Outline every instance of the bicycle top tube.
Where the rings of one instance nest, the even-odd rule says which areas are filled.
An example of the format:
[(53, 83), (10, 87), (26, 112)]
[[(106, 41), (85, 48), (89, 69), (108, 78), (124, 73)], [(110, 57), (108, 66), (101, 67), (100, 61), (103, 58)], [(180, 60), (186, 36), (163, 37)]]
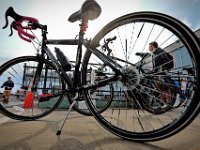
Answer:
[(46, 44), (59, 45), (78, 45), (78, 43), (79, 43), (77, 39), (48, 39), (46, 42)]

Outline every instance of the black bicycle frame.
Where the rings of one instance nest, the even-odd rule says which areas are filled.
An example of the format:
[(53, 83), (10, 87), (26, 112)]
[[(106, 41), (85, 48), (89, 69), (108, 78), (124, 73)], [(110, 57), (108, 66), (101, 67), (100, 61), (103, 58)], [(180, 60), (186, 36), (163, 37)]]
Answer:
[[(37, 86), (39, 82), (41, 73), (42, 71), (45, 57), (45, 53), (47, 55), (47, 59), (51, 61), (58, 71), (63, 77), (68, 86), (68, 89), (66, 89), (61, 93), (77, 92), (82, 90), (94, 88), (100, 86), (105, 85), (109, 82), (110, 82), (118, 80), (118, 76), (123, 74), (120, 69), (122, 67), (114, 61), (113, 60), (113, 59), (107, 56), (98, 50), (96, 49), (92, 49), (88, 40), (84, 40), (84, 32), (79, 31), (79, 39), (73, 39), (75, 40), (70, 39), (62, 40), (47, 40), (46, 33), (46, 31), (43, 31), (42, 36), (43, 37), (42, 44), (41, 53), (42, 54), (38, 55), (39, 61), (38, 67), (37, 67), (34, 79), (33, 87), (36, 87), (33, 89), (37, 89)], [(112, 77), (95, 83), (91, 85), (83, 85), (79, 87), (78, 86), (80, 79), (79, 80), (80, 70), (79, 72), (81, 62), (82, 54), (82, 47), (83, 45), (107, 65), (113, 69), (113, 70), (116, 74)], [(50, 49), (47, 46), (47, 44), (60, 45), (78, 45), (77, 50), (76, 60), (75, 64), (75, 68), (73, 76), (73, 82), (72, 80), (62, 68), (62, 67), (58, 62), (56, 58), (52, 53)], [(47, 70), (44, 71), (48, 71), (48, 67)]]

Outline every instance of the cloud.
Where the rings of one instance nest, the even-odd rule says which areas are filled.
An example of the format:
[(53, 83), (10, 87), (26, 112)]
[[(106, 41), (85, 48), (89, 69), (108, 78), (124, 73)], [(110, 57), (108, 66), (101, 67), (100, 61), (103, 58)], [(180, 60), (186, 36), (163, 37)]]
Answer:
[(194, 28), (194, 32), (195, 31), (199, 29), (200, 29), (200, 21), (199, 21), (195, 24)]
[(179, 21), (181, 21), (190, 28), (194, 28), (193, 27), (192, 23), (187, 19), (189, 18), (184, 18)]
[(1, 57), (0, 61), (0, 65), (4, 64), (4, 63), (10, 59), (9, 57)]
[(200, 0), (192, 0), (188, 1), (192, 3), (190, 4), (196, 4), (200, 2)]

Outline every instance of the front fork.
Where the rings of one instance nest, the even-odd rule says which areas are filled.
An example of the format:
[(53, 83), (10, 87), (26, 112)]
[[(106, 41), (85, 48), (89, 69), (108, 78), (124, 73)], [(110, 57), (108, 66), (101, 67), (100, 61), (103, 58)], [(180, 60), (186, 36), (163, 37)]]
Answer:
[(33, 80), (32, 78), (33, 83), (31, 91), (34, 92), (36, 92), (40, 81), (41, 73), (42, 75), (42, 71), (44, 68), (44, 81), (42, 89), (46, 89), (47, 85), (47, 78), (49, 67), (48, 65), (43, 68), (44, 63), (43, 59), (44, 60), (41, 56), (37, 56), (39, 61), (37, 67), (36, 65), (36, 70), (32, 72), (34, 72)]

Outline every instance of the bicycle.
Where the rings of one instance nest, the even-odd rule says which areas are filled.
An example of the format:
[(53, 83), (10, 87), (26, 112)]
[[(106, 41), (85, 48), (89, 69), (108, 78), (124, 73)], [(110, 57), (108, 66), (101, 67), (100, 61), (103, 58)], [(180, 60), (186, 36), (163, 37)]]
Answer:
[[(199, 96), (199, 64), (200, 48), (198, 39), (190, 29), (182, 23), (176, 19), (167, 15), (155, 12), (138, 12), (125, 15), (114, 20), (101, 29), (91, 41), (84, 38), (84, 33), (86, 32), (88, 21), (96, 19), (100, 15), (101, 9), (99, 4), (96, 1), (90, 0), (85, 1), (80, 10), (71, 15), (69, 19), (70, 22), (81, 21), (78, 39), (69, 40), (48, 40), (46, 36), (47, 32), (47, 26), (41, 24), (35, 19), (20, 16), (15, 13), (6, 13), (6, 19), (9, 15), (16, 21), (12, 24), (18, 32), (21, 38), (27, 41), (32, 41), (34, 36), (26, 33), (25, 30), (41, 29), (43, 38), (39, 55), (35, 56), (24, 56), (13, 59), (1, 66), (0, 70), (1, 78), (3, 73), (9, 72), (15, 64), (20, 64), (21, 62), (28, 61), (36, 62), (32, 84), (29, 90), (36, 97), (37, 93), (41, 93), (39, 90), (39, 79), (44, 79), (43, 71), (46, 67), (52, 69), (53, 67), (53, 74), (61, 80), (59, 86), (55, 85), (55, 93), (51, 94), (47, 99), (47, 102), (54, 98), (54, 107), (45, 112), (39, 116), (25, 116), (11, 112), (5, 105), (1, 104), (1, 110), (4, 114), (13, 118), (28, 120), (35, 119), (46, 115), (57, 107), (65, 94), (70, 94), (73, 99), (65, 119), (57, 134), (60, 134), (62, 127), (72, 108), (78, 100), (78, 95), (84, 93), (84, 98), (89, 109), (93, 115), (101, 125), (114, 134), (122, 138), (138, 141), (154, 141), (169, 137), (177, 133), (183, 129), (197, 116), (200, 105)], [(166, 31), (165, 37), (172, 34), (173, 38), (162, 44), (166, 46), (178, 40), (179, 48), (184, 46), (192, 63), (188, 64), (195, 72), (190, 76), (195, 79), (194, 86), (194, 94), (189, 99), (186, 107), (177, 109), (174, 111), (168, 111), (159, 115), (147, 112), (143, 109), (136, 109), (133, 101), (127, 99), (127, 91), (135, 90), (139, 91), (138, 87), (143, 78), (136, 67), (138, 61), (132, 56), (133, 51), (136, 47), (143, 52), (147, 44), (142, 47), (137, 45), (138, 42), (146, 43), (151, 39), (158, 40), (163, 38), (159, 35), (164, 34), (163, 31)], [(48, 43), (69, 44), (74, 44), (78, 45), (73, 77), (71, 78), (62, 67), (64, 67), (57, 60), (47, 46)], [(108, 94), (111, 98), (108, 107), (101, 112), (93, 100), (94, 93), (100, 88), (106, 88)], [(94, 77), (97, 71), (95, 63), (103, 67), (103, 72), (107, 74), (105, 78), (99, 78), (97, 81)], [(155, 28), (161, 33), (156, 36), (150, 38), (151, 34)], [(25, 27), (21, 24), (25, 19), (31, 22)], [(107, 95), (104, 98), (100, 97), (99, 102), (105, 103)], [(87, 47), (82, 59), (82, 46)], [(132, 95), (131, 99), (138, 99)], [(184, 67), (180, 65), (180, 70)], [(120, 58), (116, 57), (115, 52)], [(47, 89), (46, 86), (41, 89)], [(145, 29), (145, 34), (142, 33)], [(143, 36), (141, 41), (141, 36)]]
[[(143, 60), (147, 57), (149, 57), (152, 55), (149, 53), (136, 53), (136, 55), (141, 57), (141, 59), (137, 66), (139, 71), (143, 76), (143, 78), (140, 83), (143, 87), (138, 87), (139, 91), (129, 91), (128, 95), (134, 94), (137, 99), (143, 99), (142, 101), (138, 101), (139, 105), (138, 107), (140, 107), (151, 113), (157, 114), (161, 114), (185, 104), (183, 104), (187, 102), (187, 98), (191, 96), (192, 95), (194, 90), (192, 86), (191, 86), (193, 83), (192, 79), (190, 79), (189, 75), (189, 71), (188, 72), (184, 74), (180, 72), (173, 73), (173, 69), (167, 71), (166, 75), (162, 74), (160, 75), (154, 72), (148, 70), (144, 70), (143, 68), (145, 64)], [(161, 90), (164, 88), (169, 90), (169, 91), (168, 95)], [(167, 95), (170, 100), (169, 102), (166, 102), (165, 97), (167, 97)], [(189, 68), (183, 68), (183, 70), (190, 70)], [(183, 86), (183, 81), (187, 83)], [(157, 80), (159, 76), (160, 80)], [(161, 100), (161, 96), (163, 97)], [(163, 83), (165, 82), (166, 84)], [(159, 85), (160, 87), (157, 86)]]
[[(6, 109), (7, 110), (6, 114), (10, 114), (9, 117), (16, 119), (29, 120), (34, 119), (38, 119), (47, 115), (51, 112), (58, 107), (61, 101), (60, 100), (63, 99), (63, 96), (60, 96), (59, 100), (55, 100), (56, 96), (52, 97), (52, 94), (47, 94), (54, 92), (59, 91), (65, 88), (65, 84), (59, 77), (58, 73), (55, 72), (56, 68), (51, 65), (44, 67), (39, 69), (39, 74), (44, 74), (38, 82), (37, 85), (40, 84), (38, 88), (41, 91), (34, 91), (38, 94), (34, 98), (35, 107), (33, 109), (37, 108), (37, 111), (31, 111), (32, 114), (25, 114), (21, 117), (22, 113), (20, 116), (15, 115), (17, 107), (13, 110)], [(11, 60), (11, 62), (5, 64), (4, 68), (8, 69), (4, 72), (9, 72), (9, 68), (19, 68), (19, 66), (23, 66), (21, 70), (24, 70), (24, 72), (34, 72), (38, 68), (33, 66), (35, 65), (28, 61), (32, 58), (24, 57), (23, 56), (22, 60), (18, 60), (14, 61), (14, 65)], [(28, 88), (29, 84), (36, 84), (29, 81), (34, 77), (34, 75), (24, 75), (20, 78), (19, 75), (21, 73), (17, 73), (16, 69), (14, 69), (19, 79), (24, 78), (21, 84), (21, 89), (26, 95)], [(49, 40), (44, 44), (63, 45), (77, 45), (80, 40), (76, 39), (68, 40)], [(92, 115), (86, 107), (85, 109), (84, 103), (80, 104), (76, 103), (78, 104), (74, 104), (73, 108), (80, 113), (84, 115)], [(107, 100), (103, 103), (97, 105), (101, 105), (100, 112), (101, 112), (109, 106), (112, 96), (112, 90), (109, 95), (107, 93)], [(63, 68), (62, 72), (67, 71), (67, 74), (70, 74), (71, 64), (73, 62), (69, 62), (61, 67), (62, 64), (57, 63), (56, 66), (57, 67)], [(19, 33), (20, 37), (26, 41), (30, 42), (29, 38), (34, 38), (30, 34), (26, 33), (19, 29)], [(71, 94), (67, 96), (70, 104), (73, 104), (73, 96), (78, 96), (79, 101), (82, 101), (84, 98), (84, 94), (80, 93), (76, 95)], [(43, 41), (46, 41), (47, 27), (48, 26), (42, 25), (39, 27), (42, 31)], [(76, 69), (75, 77), (76, 83), (73, 85), (76, 86), (79, 84), (80, 76), (78, 69)], [(24, 107), (22, 102), (15, 102), (16, 103), (6, 106), (10, 109), (14, 106)], [(15, 16), (21, 18), (21, 17), (13, 11), (13, 8), (9, 8), (5, 14), (10, 14)], [(28, 17), (23, 17), (24, 20), (28, 21), (28, 20), (37, 22), (37, 19), (32, 18)], [(57, 57), (56, 59), (51, 52), (48, 52), (53, 61), (57, 61)], [(81, 30), (85, 30), (85, 23), (82, 24)], [(49, 106), (44, 106), (46, 102), (53, 103)], [(52, 81), (46, 81), (49, 80), (58, 80), (53, 83)], [(41, 60), (43, 58), (44, 52), (42, 52)], [(37, 55), (40, 55), (37, 47)], [(10, 25), (14, 27), (15, 22)], [(24, 68), (24, 64), (29, 64), (30, 64), (25, 67)], [(37, 28), (33, 24), (32, 28)], [(81, 34), (84, 34), (84, 32), (80, 30)], [(68, 82), (69, 80), (73, 77), (68, 77)], [(97, 88), (95, 92), (100, 92)], [(41, 107), (43, 110), (45, 107), (45, 111), (39, 109)], [(99, 66), (98, 64), (94, 64), (92, 65)], [(56, 51), (60, 51), (56, 47)], [(33, 58), (32, 62), (36, 61)], [(80, 61), (78, 65), (79, 67), (81, 62)], [(31, 27), (23, 27), (25, 28), (29, 28)], [(18, 65), (15, 67), (15, 63)], [(49, 77), (48, 74), (52, 74)], [(21, 81), (18, 81), (19, 85)], [(7, 74), (3, 76), (8, 76)], [(62, 61), (58, 62), (62, 63)], [(72, 85), (71, 80), (70, 83)], [(12, 36), (12, 29), (11, 34)], [(27, 109), (22, 110), (24, 111)], [(6, 18), (7, 20), (7, 15)], [(38, 42), (40, 41), (35, 41)], [(81, 54), (76, 54), (79, 55)], [(62, 59), (64, 58), (59, 58)], [(93, 70), (88, 70), (91, 71)], [(59, 93), (58, 96), (59, 98)], [(65, 74), (66, 77), (66, 73)]]

